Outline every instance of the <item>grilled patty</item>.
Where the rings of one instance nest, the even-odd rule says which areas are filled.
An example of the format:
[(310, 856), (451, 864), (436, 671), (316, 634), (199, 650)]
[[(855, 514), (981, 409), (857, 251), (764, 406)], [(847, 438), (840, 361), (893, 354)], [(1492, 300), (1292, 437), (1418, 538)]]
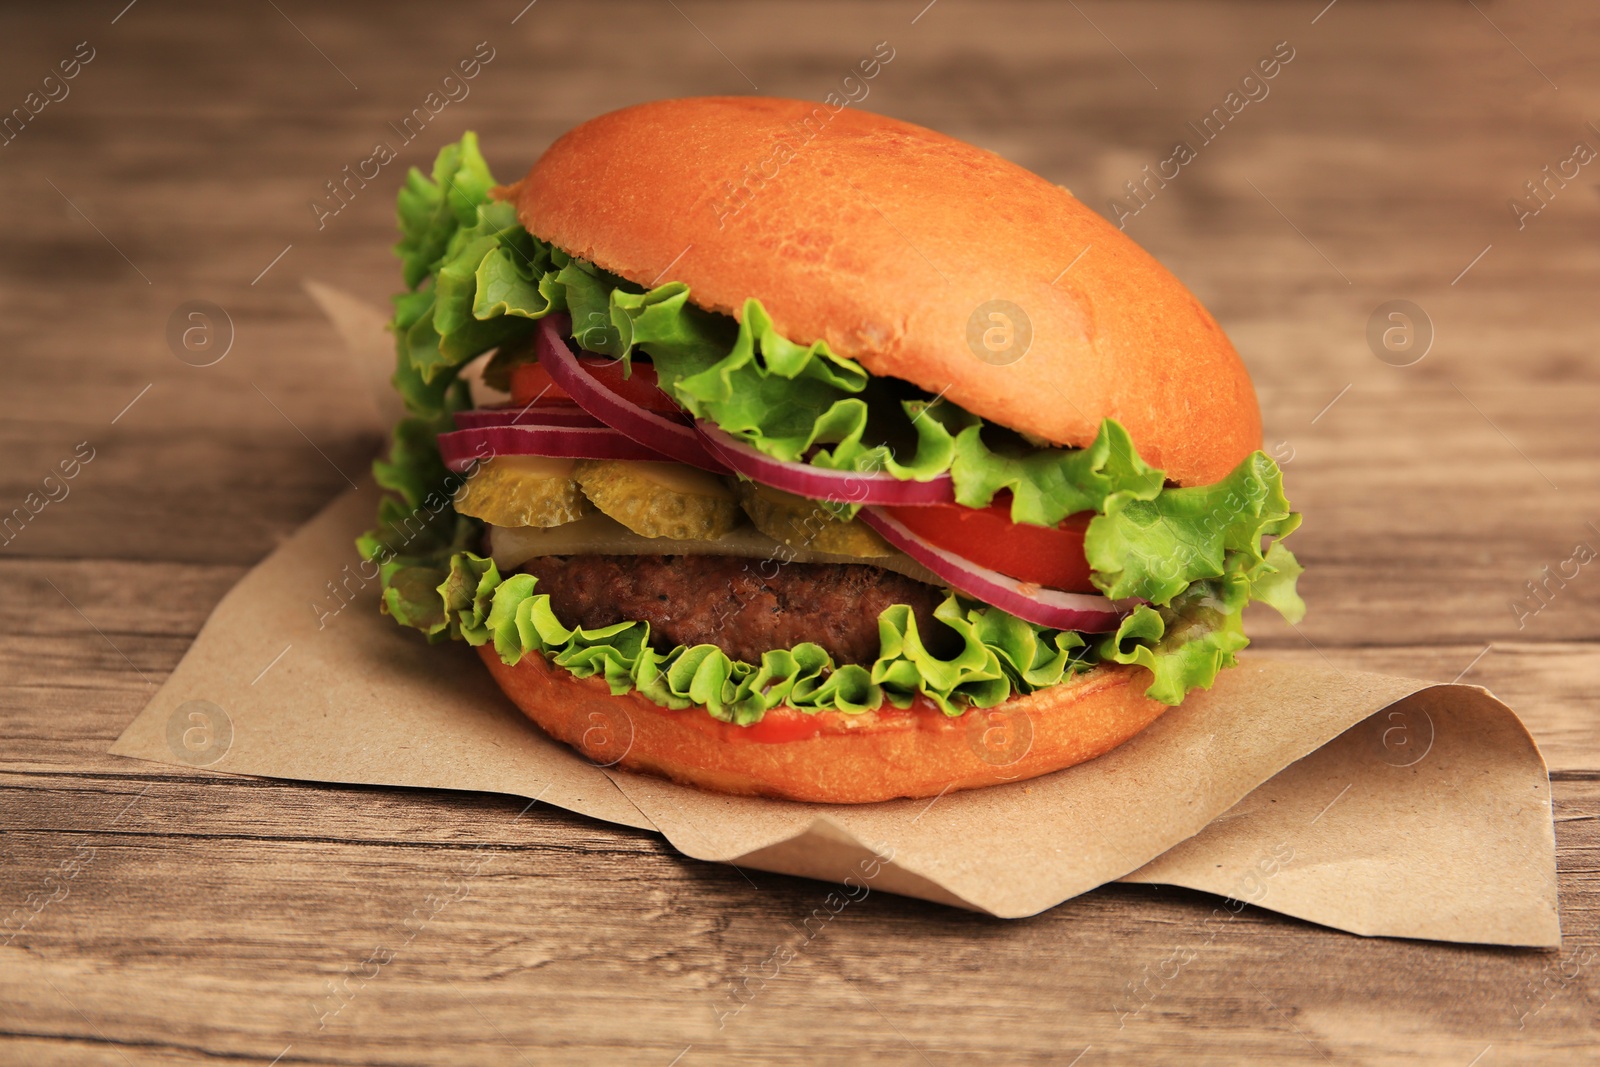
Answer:
[(650, 623), (652, 645), (663, 652), (677, 645), (714, 644), (733, 658), (756, 664), (766, 650), (790, 648), (807, 640), (821, 646), (839, 663), (871, 664), (879, 655), (878, 614), (895, 603), (912, 606), (923, 641), (935, 654), (949, 654), (955, 635), (931, 614), (944, 597), (943, 591), (896, 573), (868, 565), (775, 562), (719, 556), (617, 556), (581, 555), (540, 557), (528, 561), (521, 569), (538, 578), (538, 592), (549, 593), (554, 614), (566, 625), (592, 629), (631, 619)]

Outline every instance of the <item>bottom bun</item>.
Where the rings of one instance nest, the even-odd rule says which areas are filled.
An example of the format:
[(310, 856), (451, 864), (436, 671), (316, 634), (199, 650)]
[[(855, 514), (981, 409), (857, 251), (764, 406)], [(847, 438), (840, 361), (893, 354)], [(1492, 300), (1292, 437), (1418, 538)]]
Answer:
[(830, 711), (807, 713), (785, 706), (769, 710), (760, 722), (748, 728), (718, 721), (701, 707), (667, 710), (635, 691), (615, 697), (601, 678), (578, 678), (531, 652), (509, 667), (487, 643), (478, 650), (501, 689), (536, 725), (598, 764), (654, 774), (711, 791), (824, 803), (864, 803), (927, 796), (1037, 777), (1099, 756), (1134, 736), (1167, 708), (1143, 695), (1149, 676), (1143, 668), (1104, 664), (1052, 687), (952, 718), (922, 699), (910, 709), (884, 708), (852, 714)]

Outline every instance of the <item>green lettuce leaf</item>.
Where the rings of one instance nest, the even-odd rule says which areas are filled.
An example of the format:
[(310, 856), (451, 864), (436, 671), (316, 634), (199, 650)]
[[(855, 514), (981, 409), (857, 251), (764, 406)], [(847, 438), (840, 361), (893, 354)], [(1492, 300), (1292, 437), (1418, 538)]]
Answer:
[(1249, 598), (1249, 584), (1199, 582), (1166, 607), (1140, 606), (1123, 620), (1117, 632), (1100, 640), (1099, 655), (1105, 661), (1142, 666), (1150, 670), (1155, 678), (1145, 695), (1169, 705), (1179, 704), (1190, 689), (1211, 687), (1219, 671), (1236, 664), (1235, 654), (1249, 643), (1242, 629), (1242, 608)]
[[(1259, 450), (1242, 462), (1229, 476), (1214, 485), (1166, 489), (1145, 499), (1130, 493), (1114, 493), (1105, 499), (1103, 512), (1089, 523), (1084, 546), (1097, 586), (1111, 598), (1139, 597), (1160, 606), (1168, 604), (1191, 584), (1235, 572), (1252, 588), (1262, 587), (1253, 597), (1269, 603), (1293, 623), (1303, 616), (1304, 606), (1293, 587), (1301, 568), (1280, 541), (1298, 527), (1301, 515), (1291, 511), (1282, 489), (1280, 469)], [(1271, 551), (1264, 549), (1264, 538), (1275, 537)]]
[(982, 425), (967, 426), (957, 437), (952, 472), (958, 503), (971, 507), (987, 507), (1002, 489), (1012, 493), (1012, 520), (1052, 526), (1073, 513), (1105, 511), (1109, 498), (1148, 501), (1163, 492), (1164, 473), (1141, 461), (1125, 429), (1113, 419), (1103, 421), (1094, 441), (1084, 449), (1032, 448), (1023, 451), (1002, 447), (992, 448), (984, 441)]
[(460, 142), (443, 147), (435, 162), (431, 181), (415, 168), (410, 169), (398, 199), (397, 216), (402, 237), (394, 249), (401, 262), (406, 289), (416, 289), (427, 276), (436, 272), (440, 261), (457, 227), (473, 223), (478, 205), (486, 201), (488, 190), (496, 185), (479, 150), (476, 134), (468, 130)]

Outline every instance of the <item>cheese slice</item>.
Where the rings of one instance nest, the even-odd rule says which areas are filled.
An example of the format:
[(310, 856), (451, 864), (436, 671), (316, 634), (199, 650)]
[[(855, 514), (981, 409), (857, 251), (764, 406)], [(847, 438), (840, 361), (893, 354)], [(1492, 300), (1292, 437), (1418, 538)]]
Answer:
[(642, 537), (602, 513), (594, 513), (574, 521), (550, 528), (489, 526), (490, 555), (500, 572), (508, 572), (534, 557), (557, 555), (719, 555), (784, 562), (853, 564), (881, 567), (938, 587), (948, 584), (902, 552), (868, 558), (812, 551), (782, 543), (745, 524), (715, 540), (686, 540)]

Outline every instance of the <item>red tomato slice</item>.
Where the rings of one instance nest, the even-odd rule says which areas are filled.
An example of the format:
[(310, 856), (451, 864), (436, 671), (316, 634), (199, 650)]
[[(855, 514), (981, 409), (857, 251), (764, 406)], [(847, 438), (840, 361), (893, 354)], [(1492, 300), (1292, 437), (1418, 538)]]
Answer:
[(580, 360), (585, 369), (605, 387), (623, 399), (647, 410), (663, 414), (682, 415), (683, 409), (659, 387), (657, 375), (651, 363), (634, 360), (631, 366), (631, 374), (624, 378), (624, 366), (620, 361), (601, 357), (587, 357)]
[[(624, 367), (620, 361), (606, 358), (586, 357), (580, 360), (585, 370), (608, 390), (625, 400), (649, 411), (676, 416), (682, 414), (683, 409), (661, 390), (653, 366), (647, 362), (633, 361), (631, 375), (624, 377)], [(562, 400), (570, 402), (569, 394), (554, 384), (547, 371), (536, 362), (517, 365), (511, 373), (512, 404), (526, 405), (542, 395), (543, 400)]]
[(1087, 512), (1069, 516), (1054, 528), (1011, 521), (1011, 501), (1008, 493), (989, 506), (981, 509), (952, 505), (885, 507), (884, 511), (930, 543), (977, 564), (1021, 580), (1064, 591), (1098, 593), (1090, 578), (1091, 569), (1084, 555), (1084, 535), (1093, 513)]
[(545, 369), (535, 361), (516, 365), (512, 370), (510, 377), (512, 404), (523, 408), (538, 400), (559, 400), (571, 403), (571, 399), (565, 391), (555, 384)]

